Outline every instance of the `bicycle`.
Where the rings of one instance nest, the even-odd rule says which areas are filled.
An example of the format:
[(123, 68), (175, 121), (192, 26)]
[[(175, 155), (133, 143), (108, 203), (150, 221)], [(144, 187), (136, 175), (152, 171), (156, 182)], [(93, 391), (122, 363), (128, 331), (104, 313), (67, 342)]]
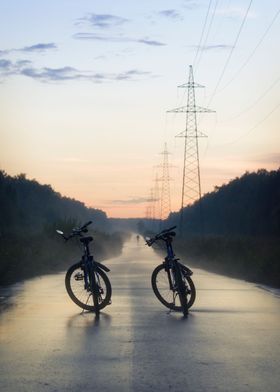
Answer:
[(73, 265), (67, 270), (65, 278), (65, 284), (67, 292), (73, 302), (84, 310), (93, 311), (97, 315), (99, 315), (100, 310), (111, 303), (111, 297), (112, 291), (110, 282), (105, 272), (111, 271), (104, 265), (96, 261), (90, 253), (89, 244), (94, 238), (91, 236), (84, 236), (83, 234), (88, 232), (87, 226), (88, 226), (93, 222), (89, 221), (79, 228), (73, 228), (71, 233), (69, 236), (65, 236), (61, 230), (56, 230), (57, 233), (63, 237), (65, 241), (67, 241), (77, 236), (83, 245), (84, 251), (81, 260)]
[(196, 289), (191, 277), (193, 273), (188, 267), (180, 263), (178, 258), (175, 258), (172, 245), (173, 238), (176, 234), (173, 230), (177, 227), (175, 226), (162, 231), (152, 238), (146, 238), (146, 244), (150, 246), (157, 241), (161, 240), (165, 243), (167, 254), (162, 264), (158, 265), (154, 270), (151, 277), (151, 282), (154, 293), (161, 303), (171, 310), (178, 311), (182, 311), (184, 316), (187, 316), (188, 311), (195, 301), (196, 295)]

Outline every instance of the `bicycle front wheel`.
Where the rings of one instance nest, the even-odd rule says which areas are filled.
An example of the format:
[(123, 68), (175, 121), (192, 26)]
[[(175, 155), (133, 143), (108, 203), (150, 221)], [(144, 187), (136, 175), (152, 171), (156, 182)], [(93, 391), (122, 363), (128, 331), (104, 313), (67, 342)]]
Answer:
[[(177, 311), (183, 311), (180, 297), (178, 292), (177, 283), (173, 274), (170, 268), (166, 270), (164, 263), (155, 268), (152, 274), (151, 281), (153, 290), (156, 296), (163, 305), (172, 310)], [(187, 304), (187, 310), (193, 305), (196, 296), (196, 292), (194, 284), (191, 278), (182, 274), (182, 283), (185, 287), (184, 294)]]
[[(94, 279), (89, 280), (90, 278), (85, 275), (84, 268), (81, 263), (77, 263), (70, 267), (67, 272), (65, 278), (65, 284), (67, 292), (70, 297), (75, 304), (84, 309), (90, 311), (97, 311), (102, 309), (110, 303), (112, 291), (110, 282), (107, 276), (103, 270), (98, 269), (97, 271), (93, 271), (94, 275)], [(93, 290), (97, 294), (93, 296)], [(96, 308), (96, 301), (98, 301), (98, 305)], [(95, 298), (95, 304), (94, 301), (94, 296)], [(92, 287), (95, 286), (95, 289)]]
[(99, 316), (100, 311), (99, 300), (100, 292), (100, 287), (98, 283), (98, 277), (93, 269), (90, 273), (91, 290), (93, 298), (93, 303), (94, 309), (96, 316)]
[(182, 310), (184, 316), (187, 316), (188, 312), (188, 301), (186, 293), (187, 293), (187, 289), (184, 280), (183, 282), (183, 277), (181, 272), (180, 265), (179, 266), (177, 262), (174, 266), (175, 284), (176, 290), (178, 294), (181, 306), (181, 312)]

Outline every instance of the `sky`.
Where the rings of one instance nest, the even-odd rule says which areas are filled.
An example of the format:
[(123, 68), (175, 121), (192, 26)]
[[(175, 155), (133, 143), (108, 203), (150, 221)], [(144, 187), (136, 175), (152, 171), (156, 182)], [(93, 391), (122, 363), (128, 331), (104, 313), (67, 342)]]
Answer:
[(202, 194), (206, 193), (247, 171), (253, 171), (263, 168), (270, 170), (279, 168), (280, 123), (280, 68), (279, 43), (280, 29), (279, 0), (241, 0), (147, 0), (137, 1), (51, 0), (47, 1), (29, 0), (1, 0), (0, 5), (0, 168), (11, 175), (22, 173), (52, 187), (63, 195), (80, 200), (88, 206), (104, 210), (109, 217), (145, 217), (156, 175), (161, 176), (164, 146), (167, 142), (170, 173), (171, 210), (176, 211), (180, 208), (182, 180), (184, 139), (174, 137), (185, 130), (186, 114), (166, 112), (187, 104), (187, 90), (176, 87), (187, 82), (190, 64), (193, 68), (195, 81), (206, 88), (196, 89), (196, 104), (215, 112), (198, 115), (198, 129), (209, 137), (199, 139)]

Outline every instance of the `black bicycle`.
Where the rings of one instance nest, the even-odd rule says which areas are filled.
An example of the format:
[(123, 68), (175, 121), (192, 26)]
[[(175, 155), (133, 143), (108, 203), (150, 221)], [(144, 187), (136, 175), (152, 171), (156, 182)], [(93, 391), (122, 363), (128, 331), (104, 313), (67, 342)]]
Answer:
[(67, 272), (65, 278), (65, 283), (67, 292), (75, 304), (86, 310), (95, 312), (96, 315), (99, 315), (100, 310), (111, 303), (111, 297), (112, 291), (110, 282), (105, 272), (109, 272), (110, 270), (102, 264), (96, 261), (90, 253), (89, 244), (94, 238), (91, 236), (84, 236), (88, 231), (87, 227), (93, 222), (90, 221), (78, 228), (74, 228), (69, 236), (65, 236), (61, 230), (56, 230), (66, 241), (77, 236), (83, 245), (84, 251), (81, 260), (70, 267)]
[(193, 304), (195, 300), (196, 294), (195, 286), (191, 278), (193, 272), (186, 266), (180, 263), (178, 258), (175, 258), (175, 255), (173, 251), (172, 242), (176, 234), (173, 230), (177, 227), (175, 226), (162, 231), (153, 238), (146, 238), (147, 245), (150, 246), (157, 241), (162, 241), (165, 243), (167, 254), (162, 264), (155, 268), (152, 274), (151, 280), (153, 291), (160, 302), (168, 308), (175, 311), (182, 311), (185, 317), (188, 313), (188, 310)]

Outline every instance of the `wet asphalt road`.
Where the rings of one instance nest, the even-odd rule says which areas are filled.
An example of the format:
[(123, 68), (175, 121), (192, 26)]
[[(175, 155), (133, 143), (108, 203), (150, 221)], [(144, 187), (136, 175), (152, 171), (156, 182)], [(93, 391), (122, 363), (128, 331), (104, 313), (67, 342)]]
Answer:
[(194, 279), (197, 289), (197, 299), (187, 320), (178, 313), (170, 313), (158, 302), (151, 289), (150, 278), (153, 268), (160, 263), (160, 257), (141, 242), (138, 246), (135, 237), (125, 245), (123, 255), (104, 263), (112, 270), (109, 274), (113, 290), (112, 304), (104, 309), (98, 322), (93, 314), (82, 312), (68, 297), (64, 288), (64, 274), (52, 275), (30, 280), (7, 289), (1, 289), (0, 338), (1, 345), (0, 368), (0, 392), (36, 392), (121, 391), (232, 392), (280, 392), (280, 297), (275, 293), (264, 290), (252, 284), (194, 269)]

